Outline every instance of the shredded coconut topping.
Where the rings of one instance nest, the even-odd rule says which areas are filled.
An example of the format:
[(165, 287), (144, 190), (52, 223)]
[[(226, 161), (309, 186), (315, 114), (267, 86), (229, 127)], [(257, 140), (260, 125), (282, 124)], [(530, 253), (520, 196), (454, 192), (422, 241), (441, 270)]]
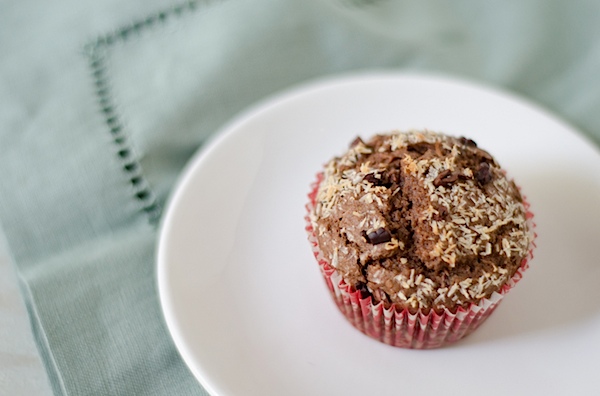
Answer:
[[(513, 182), (507, 179), (504, 172), (488, 153), (478, 148), (472, 140), (455, 138), (429, 131), (411, 131), (375, 136), (368, 144), (358, 139), (343, 156), (334, 158), (326, 166), (323, 180), (320, 185), (312, 218), (321, 248), (334, 266), (350, 284), (365, 283), (376, 299), (397, 303), (413, 309), (465, 304), (486, 298), (508, 281), (528, 251), (531, 234), (521, 196)], [(346, 249), (346, 254), (338, 247), (341, 243)]]

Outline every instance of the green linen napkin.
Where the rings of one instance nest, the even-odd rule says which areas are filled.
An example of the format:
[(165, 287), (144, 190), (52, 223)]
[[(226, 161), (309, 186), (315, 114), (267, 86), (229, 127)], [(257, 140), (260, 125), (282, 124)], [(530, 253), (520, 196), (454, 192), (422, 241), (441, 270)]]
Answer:
[[(163, 323), (155, 283), (155, 250), (158, 223), (166, 200), (181, 169), (193, 152), (228, 119), (254, 102), (294, 84), (342, 72), (382, 69), (431, 71), (463, 77), (511, 90), (537, 101), (583, 130), (594, 141), (600, 144), (600, 24), (600, 1), (542, 1), (483, 2), (476, 0), (435, 1), (315, 0), (196, 1), (173, 5), (132, 1), (128, 7), (111, 0), (80, 2), (61, 0), (51, 6), (25, 2), (4, 13), (1, 35), (4, 57), (0, 62), (0, 216), (15, 263), (36, 341), (56, 395), (206, 395), (182, 363)], [(23, 35), (7, 40), (9, 28)]]

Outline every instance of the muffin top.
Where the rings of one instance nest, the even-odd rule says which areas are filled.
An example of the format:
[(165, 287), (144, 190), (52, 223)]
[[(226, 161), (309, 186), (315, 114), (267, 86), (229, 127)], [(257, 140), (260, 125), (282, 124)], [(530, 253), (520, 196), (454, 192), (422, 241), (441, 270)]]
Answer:
[(372, 296), (375, 303), (395, 304), (399, 309), (408, 308), (411, 312), (448, 309), (454, 311), (457, 307), (477, 303), (502, 287), (514, 274), (527, 254), (531, 237), (522, 198), (517, 188), (489, 153), (479, 148), (473, 140), (453, 137), (427, 131), (412, 131), (373, 136), (367, 143), (357, 137), (343, 156), (334, 158), (326, 165), (311, 218), (319, 246), (324, 256), (349, 285), (360, 291), (363, 297)]

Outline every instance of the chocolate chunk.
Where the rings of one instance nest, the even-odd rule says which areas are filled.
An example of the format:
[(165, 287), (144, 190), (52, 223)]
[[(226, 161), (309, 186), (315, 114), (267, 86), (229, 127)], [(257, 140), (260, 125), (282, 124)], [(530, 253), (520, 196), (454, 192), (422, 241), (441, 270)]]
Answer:
[(383, 183), (382, 179), (381, 178), (377, 178), (374, 173), (370, 173), (366, 175), (365, 175), (363, 179), (376, 186), (382, 185)]
[(410, 152), (415, 152), (421, 155), (425, 154), (429, 149), (430, 148), (430, 144), (425, 142), (420, 142), (422, 143), (417, 143), (411, 144), (407, 146), (407, 150)]
[(448, 186), (458, 180), (458, 174), (454, 174), (449, 170), (448, 169), (443, 171), (434, 179), (433, 183), (435, 187), (444, 186), (444, 187)]
[(360, 292), (360, 296), (363, 300), (364, 299), (368, 298), (371, 294), (367, 287), (367, 285), (363, 282), (358, 281), (354, 287), (356, 291)]
[(490, 154), (483, 150), (479, 149), (477, 149), (477, 155), (481, 158), (489, 162), (493, 162), (493, 158)]
[(492, 175), (489, 164), (486, 162), (481, 162), (478, 169), (475, 173), (475, 178), (478, 182), (479, 184), (484, 185), (488, 183), (492, 180)]
[(477, 146), (476, 142), (471, 139), (466, 138), (464, 137), (460, 137), (458, 140), (461, 145), (473, 147), (477, 147)]
[(377, 230), (367, 234), (364, 230), (361, 235), (365, 238), (368, 243), (375, 245), (388, 242), (390, 241), (392, 237), (389, 231), (384, 228), (379, 228)]
[(434, 179), (433, 183), (436, 187), (440, 185), (443, 179), (444, 178), (450, 175), (451, 175), (452, 172), (451, 171), (447, 169), (438, 174), (436, 178)]
[(360, 143), (364, 144), (363, 140), (358, 136), (351, 142), (351, 143), (349, 147), (352, 148), (359, 144)]

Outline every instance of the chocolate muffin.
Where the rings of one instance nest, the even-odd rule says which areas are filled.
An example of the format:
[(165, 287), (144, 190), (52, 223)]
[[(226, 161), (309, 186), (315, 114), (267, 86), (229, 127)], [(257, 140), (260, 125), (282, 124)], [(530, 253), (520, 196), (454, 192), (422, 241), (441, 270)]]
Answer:
[(453, 137), (427, 131), (410, 131), (375, 136), (366, 142), (359, 138), (353, 141), (345, 154), (327, 163), (309, 215), (318, 248), (327, 262), (362, 299), (370, 298), (373, 303), (412, 313), (455, 312), (461, 307), (467, 309), (498, 292), (511, 280), (529, 253), (532, 233), (524, 203), (518, 188), (506, 175), (494, 158), (470, 139)]

